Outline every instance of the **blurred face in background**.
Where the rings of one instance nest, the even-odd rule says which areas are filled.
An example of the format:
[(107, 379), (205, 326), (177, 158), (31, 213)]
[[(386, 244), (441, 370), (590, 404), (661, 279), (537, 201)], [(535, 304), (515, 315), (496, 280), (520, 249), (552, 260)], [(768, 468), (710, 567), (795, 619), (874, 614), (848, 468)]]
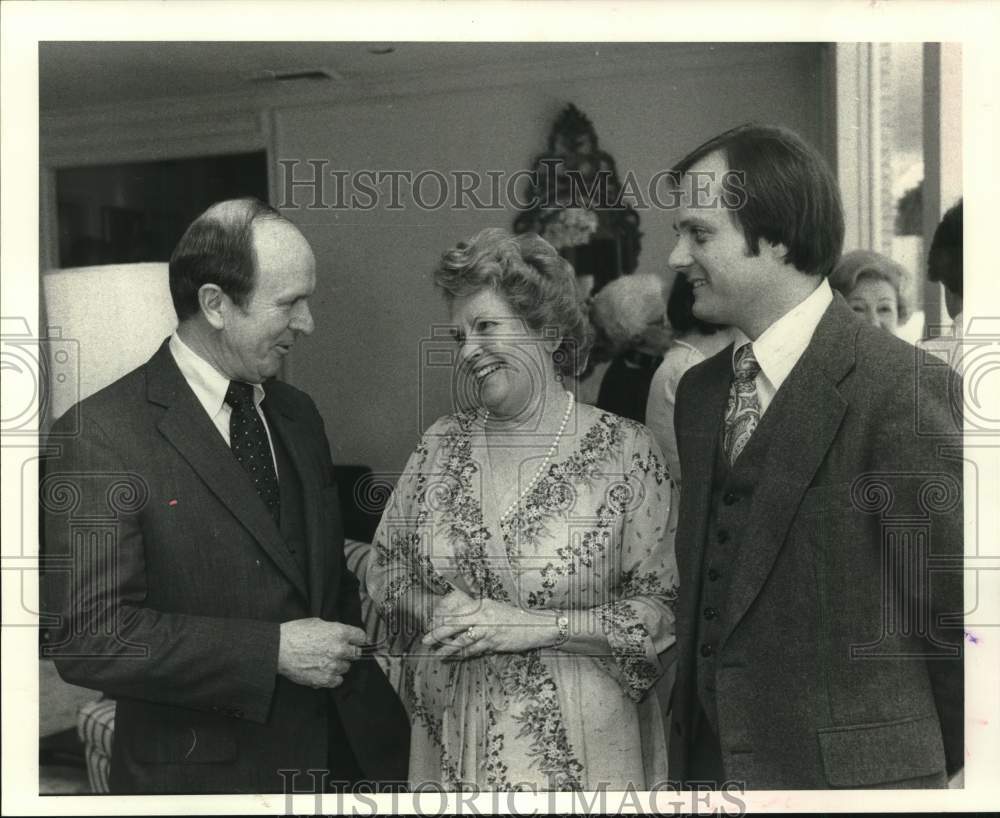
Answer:
[(651, 298), (647, 303), (644, 326), (637, 344), (638, 348), (651, 354), (662, 355), (670, 345), (674, 335), (666, 315), (666, 303), (661, 294), (659, 298)]
[(852, 310), (870, 324), (895, 334), (898, 328), (899, 306), (898, 294), (891, 283), (883, 279), (869, 275), (863, 275), (858, 280), (855, 286), (847, 296), (847, 301)]

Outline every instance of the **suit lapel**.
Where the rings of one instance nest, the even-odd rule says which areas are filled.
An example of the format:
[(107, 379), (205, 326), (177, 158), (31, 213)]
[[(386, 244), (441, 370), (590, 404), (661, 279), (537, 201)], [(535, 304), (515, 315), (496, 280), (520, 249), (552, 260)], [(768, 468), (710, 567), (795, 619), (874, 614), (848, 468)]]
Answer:
[[(732, 345), (711, 358), (704, 368), (690, 375), (694, 380), (688, 388), (698, 397), (698, 405), (677, 431), (679, 442), (687, 456), (682, 459), (682, 494), (676, 541), (677, 559), (682, 571), (681, 580), (690, 588), (700, 588), (703, 546), (705, 542), (711, 502), (713, 472), (730, 383)], [(688, 621), (693, 621), (698, 600), (697, 592), (682, 595), (688, 600), (682, 613)]]
[(317, 464), (317, 459), (310, 455), (310, 447), (316, 446), (316, 441), (309, 438), (291, 406), (281, 398), (281, 393), (276, 389), (268, 389), (266, 398), (263, 404), (268, 421), (275, 433), (279, 436), (298, 475), (303, 495), (303, 510), (308, 552), (309, 600), (312, 615), (321, 616), (328, 568), (330, 539), (332, 532), (322, 530), (323, 515), (320, 488), (325, 482)]
[(206, 485), (253, 536), (277, 566), (303, 595), (307, 594), (305, 578), (287, 549), (273, 519), (255, 491), (245, 472), (222, 439), (214, 425), (181, 374), (165, 342), (147, 365), (147, 397), (151, 401), (165, 407), (165, 412), (158, 425), (159, 430), (187, 461)]
[(754, 493), (753, 506), (740, 549), (736, 553), (723, 623), (723, 644), (757, 596), (771, 571), (804, 494), (834, 441), (848, 405), (836, 387), (853, 365), (855, 337), (858, 329), (855, 317), (839, 295), (825, 312), (809, 345), (768, 408), (761, 425), (768, 424), (774, 429)]

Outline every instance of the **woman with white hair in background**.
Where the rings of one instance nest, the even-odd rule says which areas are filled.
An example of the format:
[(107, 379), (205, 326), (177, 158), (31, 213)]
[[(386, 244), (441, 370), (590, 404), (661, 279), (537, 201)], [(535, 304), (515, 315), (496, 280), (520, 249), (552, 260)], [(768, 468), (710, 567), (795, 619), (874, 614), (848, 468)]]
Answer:
[(607, 284), (593, 297), (590, 316), (598, 335), (597, 345), (602, 347), (603, 358), (612, 360), (602, 379), (596, 405), (602, 409), (644, 424), (646, 417), (646, 407), (651, 381), (671, 340), (672, 334), (667, 321), (663, 279), (658, 275), (637, 273), (618, 278)]

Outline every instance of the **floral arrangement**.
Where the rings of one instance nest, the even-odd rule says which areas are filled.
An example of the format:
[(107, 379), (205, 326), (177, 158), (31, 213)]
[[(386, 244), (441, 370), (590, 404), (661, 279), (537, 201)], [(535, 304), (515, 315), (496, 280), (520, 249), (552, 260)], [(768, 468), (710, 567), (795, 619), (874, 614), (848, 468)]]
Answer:
[(588, 244), (598, 228), (599, 224), (598, 216), (594, 211), (582, 208), (563, 208), (558, 211), (554, 217), (544, 223), (543, 236), (556, 250)]

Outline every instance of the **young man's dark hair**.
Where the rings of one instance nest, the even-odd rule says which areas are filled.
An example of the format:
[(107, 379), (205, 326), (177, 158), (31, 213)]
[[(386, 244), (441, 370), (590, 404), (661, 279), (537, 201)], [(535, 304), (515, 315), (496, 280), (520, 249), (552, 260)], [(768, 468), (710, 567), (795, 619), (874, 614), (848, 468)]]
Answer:
[(803, 273), (828, 275), (841, 254), (844, 234), (844, 219), (837, 182), (824, 159), (795, 133), (785, 128), (748, 123), (738, 126), (707, 141), (686, 155), (672, 170), (679, 177), (711, 153), (721, 152), (731, 173), (721, 182), (726, 202), (740, 202), (732, 211), (745, 236), (750, 254), (757, 255), (759, 239), (784, 246), (789, 250), (785, 260)]

